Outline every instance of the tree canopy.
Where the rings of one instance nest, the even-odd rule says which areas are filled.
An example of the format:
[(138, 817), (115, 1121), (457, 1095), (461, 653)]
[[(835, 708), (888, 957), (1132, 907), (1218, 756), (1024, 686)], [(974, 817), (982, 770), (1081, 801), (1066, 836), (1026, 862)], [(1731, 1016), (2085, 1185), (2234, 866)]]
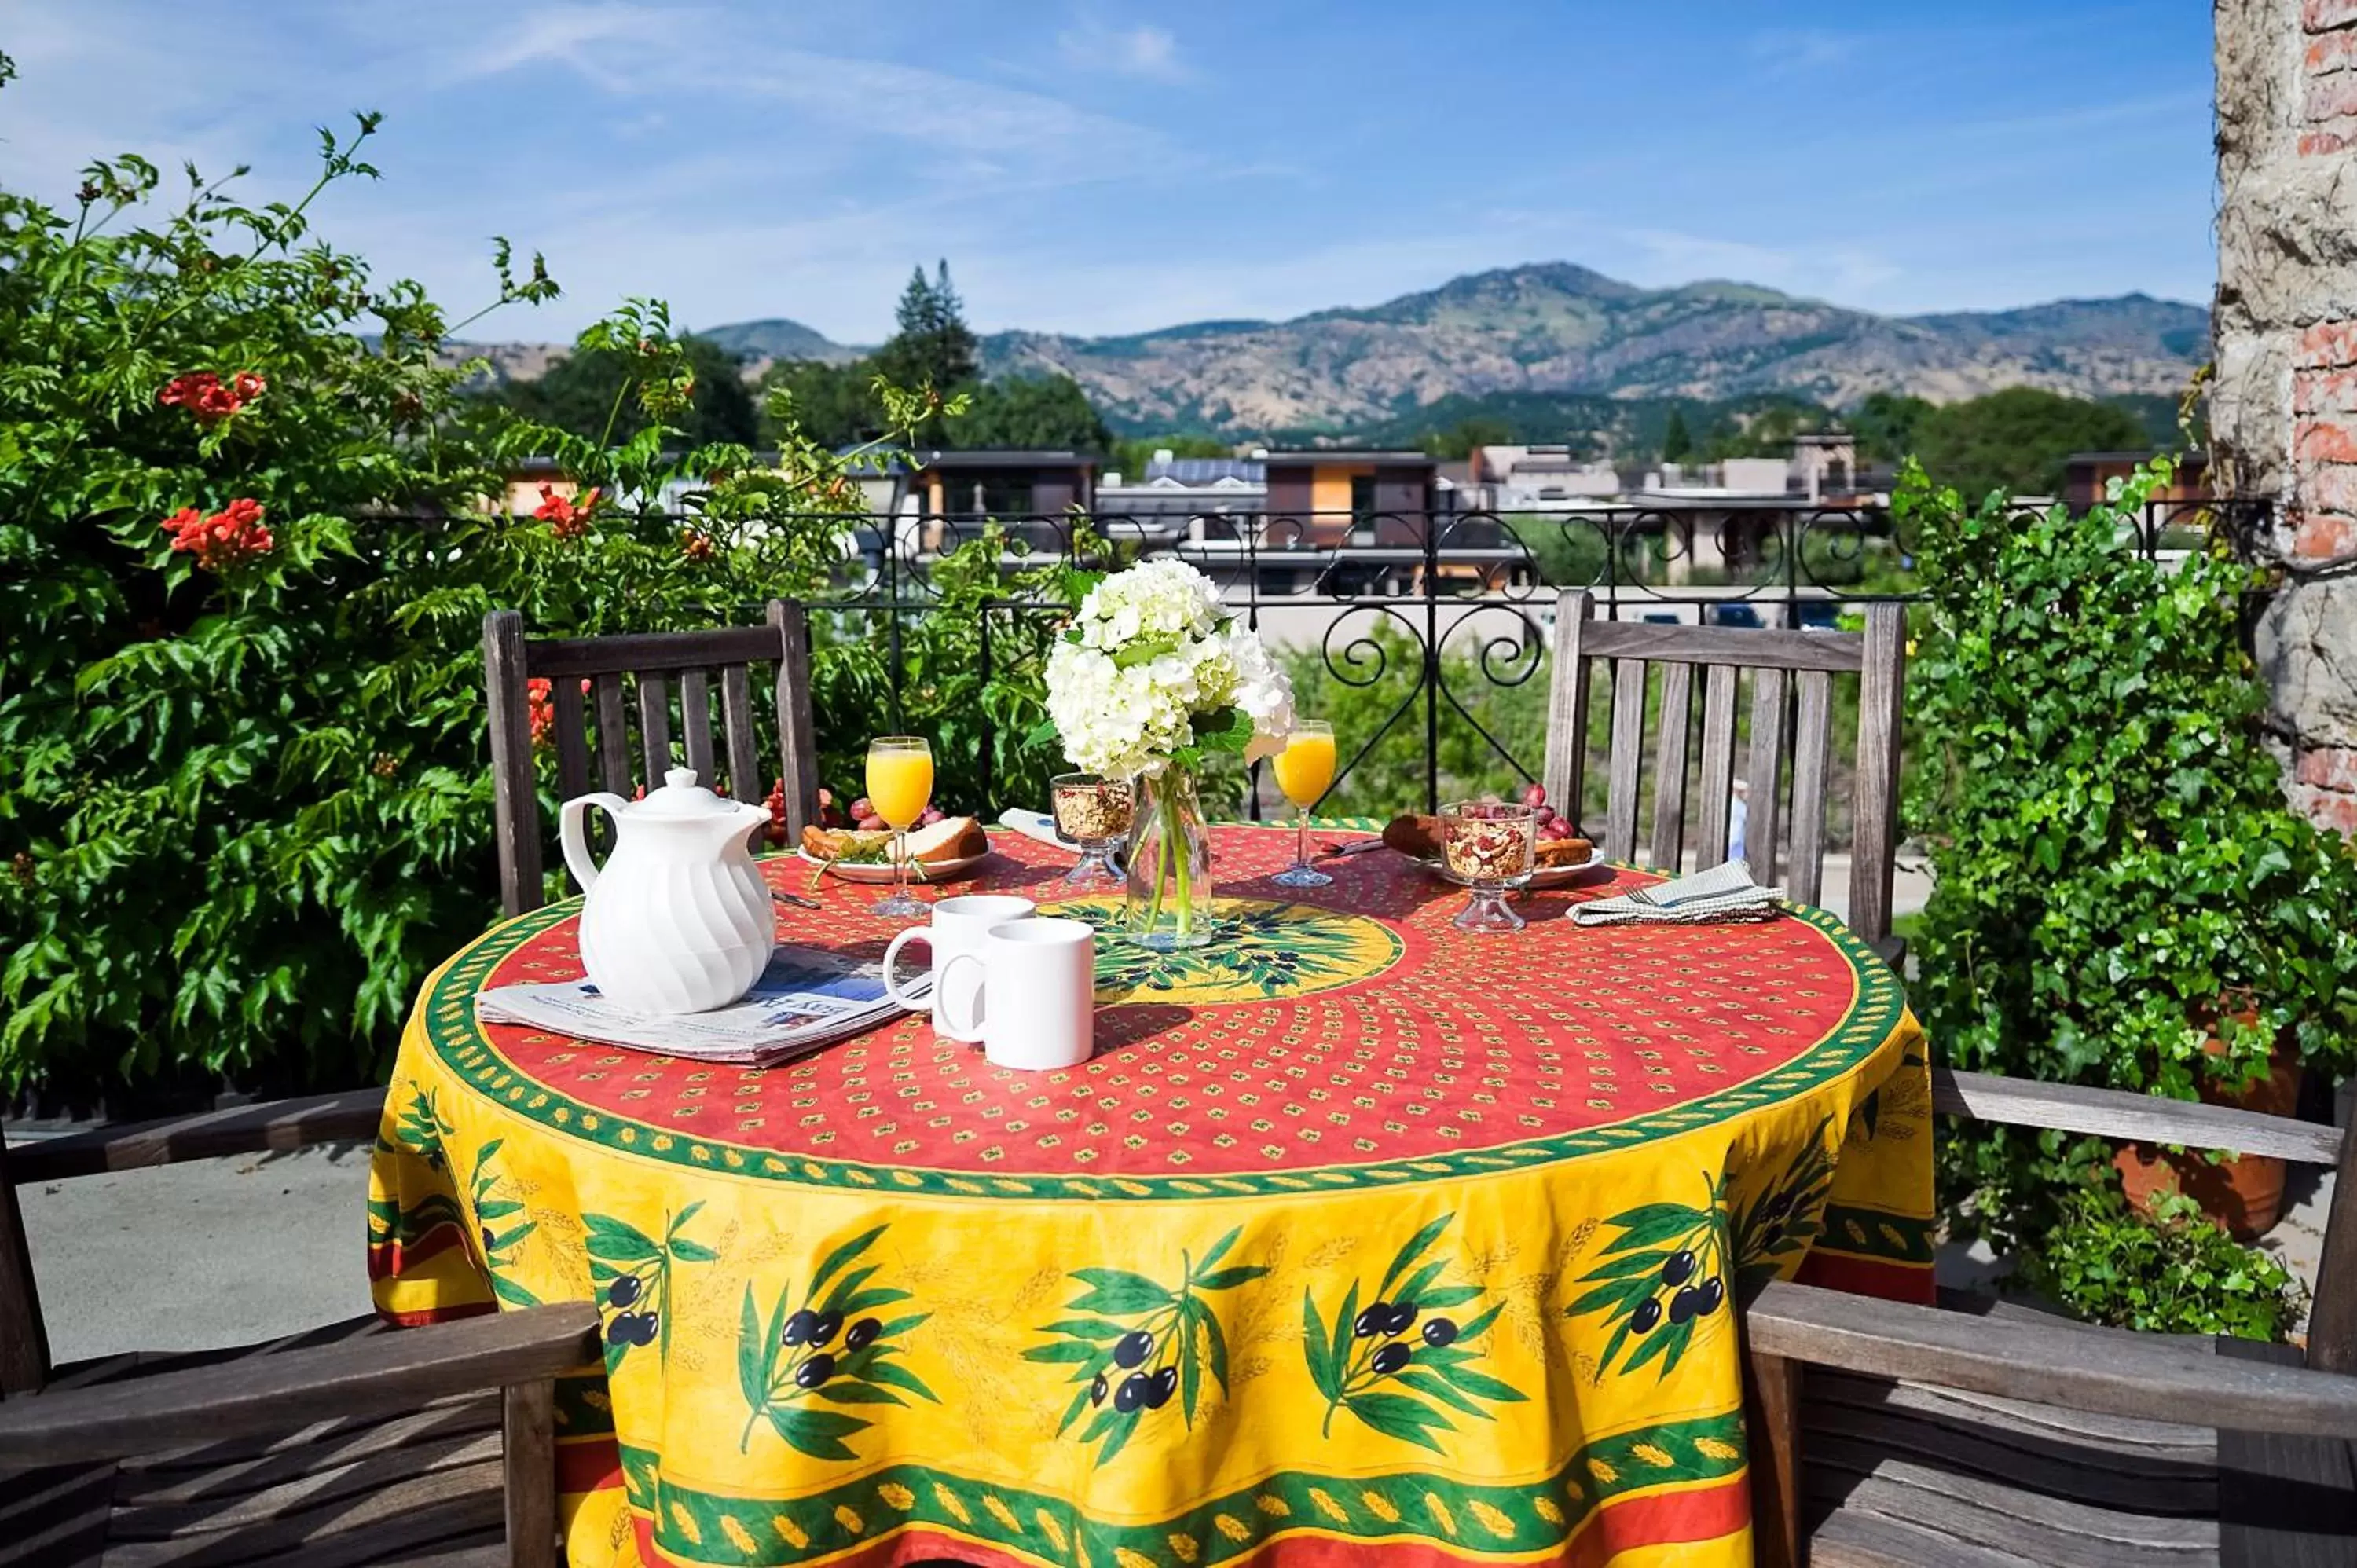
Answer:
[(2080, 451), (2144, 449), (2151, 444), (2144, 422), (2127, 409), (2028, 387), (2012, 387), (1977, 398), (1924, 409), (1915, 420), (1912, 450), (1932, 479), (1975, 499), (2000, 488), (2015, 495), (2060, 495), (2064, 484), (2069, 456)]
[[(624, 355), (613, 349), (581, 349), (554, 362), (540, 378), (512, 381), (500, 391), (499, 400), (525, 419), (564, 429), (592, 440), (625, 441), (651, 423), (651, 416), (628, 394), (632, 374)], [(726, 442), (752, 446), (761, 434), (754, 399), (734, 355), (710, 340), (691, 336), (679, 339), (693, 375), (690, 408), (671, 423), (684, 431), (692, 446)]]

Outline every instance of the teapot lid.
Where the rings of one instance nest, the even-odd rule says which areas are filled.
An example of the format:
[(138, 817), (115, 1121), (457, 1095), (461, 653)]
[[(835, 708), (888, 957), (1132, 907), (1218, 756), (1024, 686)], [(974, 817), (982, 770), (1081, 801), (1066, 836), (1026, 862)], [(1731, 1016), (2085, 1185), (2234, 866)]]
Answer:
[(633, 814), (669, 819), (684, 819), (735, 814), (737, 804), (721, 799), (713, 790), (699, 784), (696, 770), (686, 768), (676, 768), (666, 770), (663, 786), (651, 790), (632, 807)]

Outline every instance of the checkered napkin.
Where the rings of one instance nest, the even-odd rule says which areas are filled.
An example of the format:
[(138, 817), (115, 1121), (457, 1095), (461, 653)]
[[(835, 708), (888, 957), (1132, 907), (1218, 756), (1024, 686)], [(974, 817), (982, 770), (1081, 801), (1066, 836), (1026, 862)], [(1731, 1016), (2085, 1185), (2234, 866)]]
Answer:
[(1584, 926), (1631, 923), (1674, 924), (1760, 920), (1773, 917), (1783, 890), (1757, 886), (1743, 862), (1730, 861), (1717, 867), (1610, 898), (1578, 904), (1570, 912), (1574, 921)]

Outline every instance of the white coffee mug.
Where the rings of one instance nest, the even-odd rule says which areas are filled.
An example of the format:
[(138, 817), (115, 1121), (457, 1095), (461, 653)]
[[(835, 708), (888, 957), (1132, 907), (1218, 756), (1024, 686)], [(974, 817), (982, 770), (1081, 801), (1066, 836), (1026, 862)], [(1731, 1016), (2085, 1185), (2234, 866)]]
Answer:
[[(944, 993), (950, 960), (959, 954), (978, 951), (985, 932), (994, 925), (1032, 918), (1038, 907), (1029, 899), (1006, 895), (967, 895), (941, 899), (933, 904), (929, 926), (910, 928), (897, 933), (886, 949), (882, 966), (885, 987), (893, 1000), (913, 1011), (931, 1013), (938, 1036), (971, 1043), (981, 1040), (980, 1032), (962, 1033), (950, 1028), (939, 1005)], [(912, 996), (902, 990), (894, 976), (894, 963), (902, 946), (912, 940), (923, 940), (931, 950), (933, 984), (930, 997)], [(978, 980), (970, 974), (961, 978), (960, 983), (970, 993), (978, 986)]]
[(980, 1037), (988, 1062), (1004, 1068), (1035, 1070), (1071, 1068), (1088, 1060), (1092, 1051), (1094, 930), (1082, 920), (1044, 917), (996, 924), (985, 932), (978, 951), (963, 951), (944, 961), (936, 985), (942, 997), (936, 1017), (958, 1038)]

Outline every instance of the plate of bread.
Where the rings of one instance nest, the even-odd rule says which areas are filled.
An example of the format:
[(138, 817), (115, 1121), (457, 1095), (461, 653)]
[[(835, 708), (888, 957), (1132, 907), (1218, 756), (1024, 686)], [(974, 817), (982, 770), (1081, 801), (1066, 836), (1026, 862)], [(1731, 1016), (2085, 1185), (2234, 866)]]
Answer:
[[(1577, 827), (1546, 803), (1543, 787), (1534, 782), (1523, 790), (1519, 800), (1532, 808), (1537, 820), (1534, 870), (1526, 886), (1542, 888), (1567, 885), (1581, 872), (1603, 862), (1593, 843), (1578, 833)], [(1382, 832), (1386, 846), (1418, 862), (1436, 875), (1449, 876), (1441, 852), (1440, 822), (1437, 816), (1410, 813), (1394, 817)]]
[[(846, 882), (880, 885), (894, 882), (893, 835), (888, 830), (823, 828), (813, 825), (805, 827), (798, 852), (800, 858)], [(906, 840), (910, 880), (939, 883), (971, 875), (990, 854), (988, 837), (977, 821), (970, 816), (948, 816), (910, 830)]]

